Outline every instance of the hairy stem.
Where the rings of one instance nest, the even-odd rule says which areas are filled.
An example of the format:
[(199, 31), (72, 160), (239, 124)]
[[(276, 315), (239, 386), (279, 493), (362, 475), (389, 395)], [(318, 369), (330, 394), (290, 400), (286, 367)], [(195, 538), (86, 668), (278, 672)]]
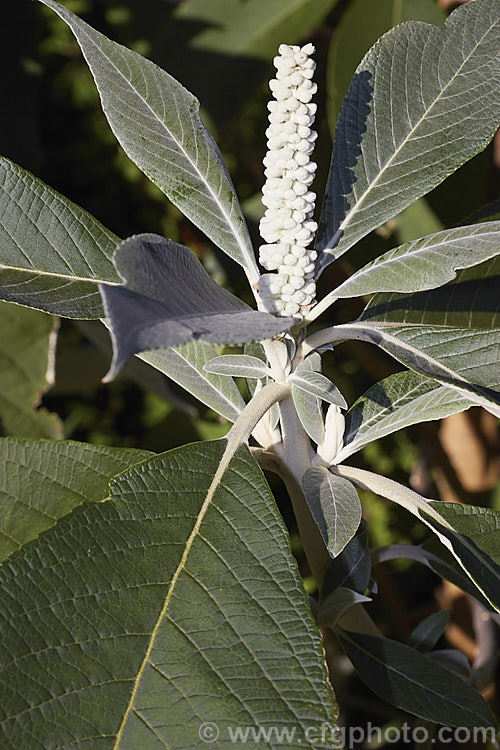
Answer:
[(291, 395), (280, 403), (281, 426), (283, 438), (282, 449), (282, 471), (281, 475), (287, 489), (290, 498), (304, 550), (311, 572), (318, 586), (321, 587), (325, 572), (331, 560), (317, 525), (312, 516), (301, 488), (301, 480), (304, 473), (311, 464), (313, 453), (310, 442), (299, 420)]
[(360, 326), (359, 331), (354, 324), (341, 325), (334, 326), (318, 331), (305, 339), (301, 348), (301, 356), (304, 357), (311, 352), (329, 343), (340, 342), (353, 339), (358, 340), (367, 340), (366, 331)]
[(260, 420), (273, 404), (282, 400), (289, 396), (291, 390), (289, 385), (274, 382), (267, 385), (252, 398), (241, 413), (227, 434), (227, 440), (242, 443), (247, 441)]

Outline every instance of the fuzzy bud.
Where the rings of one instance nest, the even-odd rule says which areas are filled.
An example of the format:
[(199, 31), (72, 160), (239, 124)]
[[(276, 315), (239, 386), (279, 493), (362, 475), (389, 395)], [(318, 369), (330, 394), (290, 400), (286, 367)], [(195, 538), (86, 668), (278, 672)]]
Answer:
[(336, 457), (342, 448), (345, 428), (345, 418), (338, 406), (331, 404), (328, 409), (325, 420), (325, 431), (323, 441), (318, 447), (317, 452), (319, 457), (329, 466), (333, 464)]

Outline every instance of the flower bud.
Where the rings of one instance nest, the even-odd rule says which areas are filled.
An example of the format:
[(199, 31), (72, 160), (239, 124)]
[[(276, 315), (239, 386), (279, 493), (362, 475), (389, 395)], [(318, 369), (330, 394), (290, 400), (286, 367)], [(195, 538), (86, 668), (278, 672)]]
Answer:
[(325, 429), (323, 441), (318, 447), (317, 452), (319, 457), (329, 466), (334, 463), (335, 458), (343, 447), (343, 440), (345, 428), (345, 418), (338, 406), (331, 404), (328, 409), (325, 420)]

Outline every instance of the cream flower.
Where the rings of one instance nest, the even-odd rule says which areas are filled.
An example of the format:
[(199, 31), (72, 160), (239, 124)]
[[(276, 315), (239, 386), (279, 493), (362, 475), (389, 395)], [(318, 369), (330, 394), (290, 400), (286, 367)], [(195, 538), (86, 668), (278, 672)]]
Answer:
[(311, 43), (303, 47), (280, 45), (279, 54), (273, 59), (277, 71), (276, 78), (271, 80), (269, 85), (274, 97), (269, 103), (269, 126), (266, 131), (268, 151), (264, 161), (266, 181), (263, 190), (262, 202), (267, 209), (260, 223), (260, 233), (265, 242), (260, 248), (259, 259), (262, 266), (273, 273), (262, 274), (259, 284), (261, 297), (267, 310), (279, 315), (300, 317), (314, 300), (316, 289), (314, 278), (316, 252), (308, 249), (318, 226), (312, 219), (316, 196), (310, 189), (317, 166), (310, 158), (318, 134), (312, 129), (317, 105), (310, 102), (318, 87), (311, 81), (316, 63), (309, 57), (315, 50)]

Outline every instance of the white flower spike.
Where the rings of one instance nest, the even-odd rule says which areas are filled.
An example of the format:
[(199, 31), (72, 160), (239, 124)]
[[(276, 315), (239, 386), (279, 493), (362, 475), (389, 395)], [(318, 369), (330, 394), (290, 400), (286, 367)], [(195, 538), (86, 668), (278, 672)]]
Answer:
[(312, 43), (301, 47), (284, 45), (279, 46), (279, 55), (273, 59), (277, 70), (276, 79), (271, 80), (269, 85), (274, 97), (269, 103), (269, 126), (266, 131), (268, 151), (264, 161), (266, 181), (263, 190), (262, 202), (267, 209), (260, 223), (260, 233), (265, 242), (260, 248), (259, 259), (262, 266), (273, 273), (262, 274), (259, 282), (260, 294), (265, 307), (270, 312), (283, 316), (302, 317), (314, 301), (316, 290), (314, 278), (316, 252), (308, 249), (318, 226), (312, 219), (316, 196), (309, 188), (314, 179), (316, 164), (310, 160), (317, 134), (312, 128), (317, 106), (310, 102), (318, 87), (311, 80), (316, 66), (310, 55), (315, 51)]

